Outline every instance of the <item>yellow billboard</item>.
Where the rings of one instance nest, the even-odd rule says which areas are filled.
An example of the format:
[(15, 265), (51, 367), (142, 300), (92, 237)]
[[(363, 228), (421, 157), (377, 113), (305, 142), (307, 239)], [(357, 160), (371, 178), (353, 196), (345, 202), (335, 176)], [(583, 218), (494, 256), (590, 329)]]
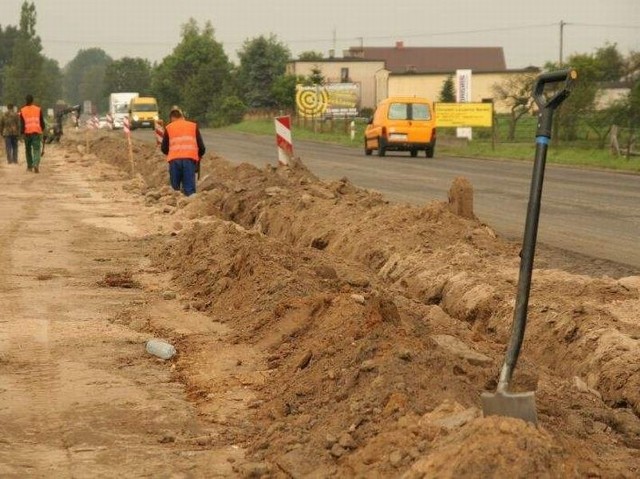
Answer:
[(436, 121), (436, 127), (491, 127), (493, 120), (493, 107), (492, 103), (435, 103)]

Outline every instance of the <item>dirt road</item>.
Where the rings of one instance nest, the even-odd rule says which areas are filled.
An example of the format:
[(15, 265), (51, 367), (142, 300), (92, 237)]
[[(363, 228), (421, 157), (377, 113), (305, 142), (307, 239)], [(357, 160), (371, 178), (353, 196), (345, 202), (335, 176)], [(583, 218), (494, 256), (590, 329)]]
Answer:
[[(169, 365), (145, 354), (144, 343), (151, 335), (145, 331), (145, 315), (137, 314), (138, 332), (118, 321), (124, 308), (153, 308), (156, 321), (183, 323), (184, 313), (170, 301), (162, 301), (152, 287), (158, 276), (147, 269), (144, 236), (157, 229), (140, 203), (122, 192), (123, 174), (89, 158), (64, 153), (59, 147), (51, 147), (44, 158), (39, 176), (25, 171), (23, 166), (0, 164), (0, 398), (0, 476), (6, 478), (43, 477), (230, 477), (232, 461), (243, 454), (239, 446), (217, 451), (210, 443), (218, 433), (210, 422), (203, 423)], [(146, 289), (109, 287), (98, 285), (108, 273), (128, 271), (148, 272)]]

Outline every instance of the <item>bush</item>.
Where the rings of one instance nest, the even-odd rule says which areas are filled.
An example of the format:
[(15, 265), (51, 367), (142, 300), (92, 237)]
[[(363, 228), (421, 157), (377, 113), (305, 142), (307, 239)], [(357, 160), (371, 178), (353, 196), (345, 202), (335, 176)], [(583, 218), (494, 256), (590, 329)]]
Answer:
[(231, 96), (223, 99), (219, 107), (207, 115), (209, 126), (216, 127), (220, 127), (232, 124), (239, 123), (243, 120), (244, 116), (247, 111), (246, 105), (236, 96)]

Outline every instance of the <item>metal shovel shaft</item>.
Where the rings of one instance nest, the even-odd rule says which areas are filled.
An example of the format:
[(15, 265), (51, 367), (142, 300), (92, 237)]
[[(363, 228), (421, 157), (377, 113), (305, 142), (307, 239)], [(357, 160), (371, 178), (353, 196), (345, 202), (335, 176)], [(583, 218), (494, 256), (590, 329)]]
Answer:
[[(534, 87), (534, 99), (539, 109), (536, 139), (536, 149), (526, 217), (519, 274), (517, 295), (511, 336), (495, 393), (482, 393), (483, 411), (485, 415), (500, 415), (518, 418), (537, 424), (537, 418), (534, 392), (516, 393), (509, 392), (509, 387), (522, 345), (526, 327), (530, 291), (537, 236), (547, 151), (551, 135), (551, 129), (554, 111), (569, 95), (572, 84), (577, 77), (575, 70), (565, 70), (543, 74), (539, 76)], [(564, 82), (564, 86), (549, 101), (543, 96), (546, 84)]]

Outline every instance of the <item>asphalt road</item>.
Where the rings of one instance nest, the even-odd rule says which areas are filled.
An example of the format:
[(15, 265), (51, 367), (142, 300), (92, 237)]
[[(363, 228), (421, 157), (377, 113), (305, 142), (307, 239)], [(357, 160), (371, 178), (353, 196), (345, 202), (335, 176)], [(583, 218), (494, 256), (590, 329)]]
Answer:
[[(464, 176), (472, 182), (474, 189), (474, 209), (478, 218), (508, 238), (521, 238), (529, 192), (532, 162), (485, 160), (440, 156), (430, 159), (424, 157), (410, 158), (408, 153), (388, 153), (386, 157), (366, 157), (362, 150), (333, 145), (294, 140), (295, 152), (312, 171), (323, 179), (337, 179), (347, 176), (355, 185), (379, 191), (392, 201), (422, 204), (435, 200), (446, 200), (449, 187), (455, 177)], [(538, 239), (541, 244), (575, 253), (627, 265), (640, 272), (640, 175), (570, 168), (547, 165)], [(275, 164), (277, 157), (275, 138), (217, 130), (203, 130), (202, 134), (209, 152), (214, 152), (234, 163), (246, 162), (262, 167), (268, 163)], [(150, 131), (136, 133), (138, 137), (152, 139)]]

